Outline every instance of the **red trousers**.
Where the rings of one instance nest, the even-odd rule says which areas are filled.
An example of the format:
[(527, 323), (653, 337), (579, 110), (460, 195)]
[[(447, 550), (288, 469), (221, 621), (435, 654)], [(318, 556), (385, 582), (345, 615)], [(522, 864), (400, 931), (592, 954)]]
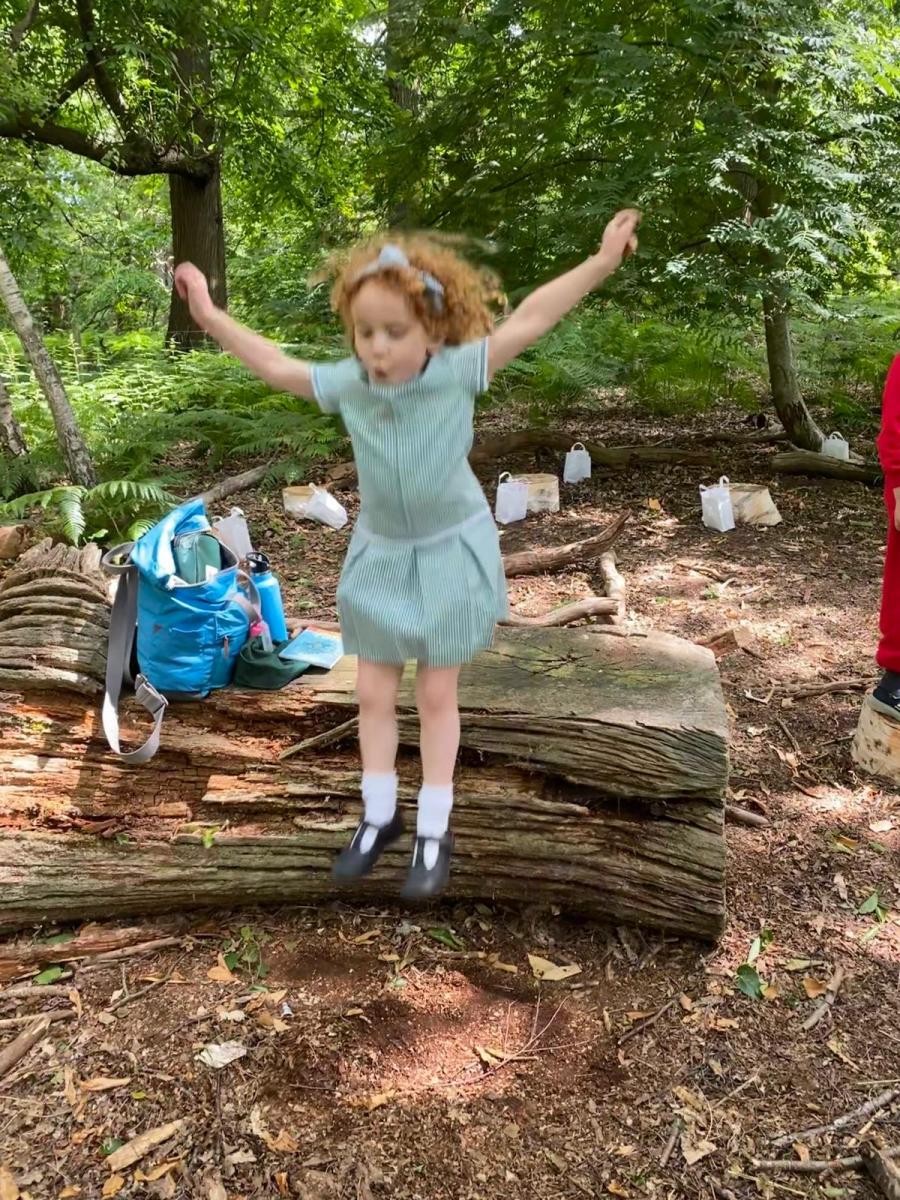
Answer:
[(895, 528), (894, 517), (895, 502), (893, 493), (894, 487), (900, 485), (897, 477), (885, 481), (884, 495), (888, 516), (888, 529), (887, 550), (884, 569), (880, 622), (881, 638), (876, 658), (879, 666), (883, 669), (900, 674), (900, 532)]

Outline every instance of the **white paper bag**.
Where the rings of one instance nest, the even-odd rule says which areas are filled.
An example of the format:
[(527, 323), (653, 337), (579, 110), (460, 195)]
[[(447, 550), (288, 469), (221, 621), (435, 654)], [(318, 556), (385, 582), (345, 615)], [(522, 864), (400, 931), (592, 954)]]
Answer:
[(701, 485), (700, 490), (702, 517), (704, 525), (716, 531), (723, 532), (729, 531), (735, 528), (735, 524), (730, 492), (729, 478), (722, 476), (716, 485), (709, 487)]
[(497, 522), (501, 524), (507, 524), (522, 520), (526, 517), (528, 502), (528, 486), (525, 481), (513, 478), (509, 472), (503, 472), (499, 478), (495, 506), (495, 517)]
[(850, 449), (848, 443), (839, 432), (833, 431), (828, 437), (823, 440), (821, 451), (822, 454), (828, 456), (844, 461), (849, 461)]
[(575, 483), (591, 477), (591, 456), (582, 443), (576, 442), (566, 455), (562, 480), (566, 483)]
[(312, 484), (312, 494), (305, 506), (305, 516), (309, 519), (317, 521), (335, 529), (340, 529), (347, 523), (348, 517), (346, 510), (331, 493)]
[(253, 549), (247, 523), (242, 509), (236, 506), (231, 508), (228, 517), (219, 518), (214, 521), (212, 527), (217, 537), (236, 554), (239, 560), (243, 560)]

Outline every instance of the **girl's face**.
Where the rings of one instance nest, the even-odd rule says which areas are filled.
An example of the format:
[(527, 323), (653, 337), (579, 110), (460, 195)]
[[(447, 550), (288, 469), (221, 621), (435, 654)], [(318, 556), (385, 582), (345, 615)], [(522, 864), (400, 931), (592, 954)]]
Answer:
[(362, 285), (351, 303), (354, 349), (372, 381), (381, 384), (399, 384), (413, 378), (423, 370), (429, 356), (440, 348), (441, 343), (431, 340), (405, 295), (374, 277)]

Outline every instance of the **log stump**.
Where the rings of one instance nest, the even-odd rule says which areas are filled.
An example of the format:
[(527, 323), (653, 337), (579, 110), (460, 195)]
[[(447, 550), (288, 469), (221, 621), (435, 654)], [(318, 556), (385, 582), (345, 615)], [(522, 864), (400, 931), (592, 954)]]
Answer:
[(851, 754), (855, 763), (866, 773), (883, 778), (900, 788), (900, 721), (880, 712), (872, 705), (870, 693), (863, 699), (858, 724), (851, 745)]
[[(105, 586), (93, 551), (65, 551), (45, 545), (29, 550), (0, 586), (0, 779), (0, 931), (41, 921), (324, 898), (333, 894), (329, 865), (358, 818), (359, 776), (351, 729), (284, 760), (278, 756), (300, 741), (345, 724), (355, 707), (351, 659), (326, 674), (304, 676), (279, 693), (219, 691), (202, 702), (169, 707), (159, 755), (146, 767), (124, 768), (106, 746), (99, 720), (107, 618)], [(714, 657), (707, 650), (665, 635), (615, 636), (602, 629), (499, 630), (495, 646), (464, 670), (461, 681), (462, 754), (454, 819), (457, 844), (450, 896), (552, 902), (604, 918), (653, 926), (706, 939), (717, 937), (724, 922), (724, 791), (727, 778), (727, 723)], [(418, 782), (417, 725), (411, 674), (401, 690), (401, 804), (413, 805)], [(409, 850), (391, 850), (361, 895), (396, 895)], [(124, 743), (140, 738), (146, 714), (126, 706), (122, 722)]]

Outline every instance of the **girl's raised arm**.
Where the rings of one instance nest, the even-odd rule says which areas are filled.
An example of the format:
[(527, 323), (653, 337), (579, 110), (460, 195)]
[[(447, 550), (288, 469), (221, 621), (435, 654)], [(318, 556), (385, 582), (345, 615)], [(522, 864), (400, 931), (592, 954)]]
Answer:
[(607, 224), (599, 250), (583, 263), (532, 292), (496, 330), (488, 340), (488, 373), (492, 376), (552, 328), (592, 290), (600, 286), (620, 265), (624, 258), (637, 249), (637, 228), (640, 222), (640, 213), (630, 208), (619, 213)]
[(175, 285), (180, 295), (187, 302), (194, 320), (224, 349), (239, 359), (255, 374), (275, 389), (292, 393), (308, 399), (314, 399), (310, 363), (288, 356), (272, 341), (242, 325), (216, 306), (210, 297), (206, 278), (200, 270), (190, 262), (180, 263), (175, 272)]

